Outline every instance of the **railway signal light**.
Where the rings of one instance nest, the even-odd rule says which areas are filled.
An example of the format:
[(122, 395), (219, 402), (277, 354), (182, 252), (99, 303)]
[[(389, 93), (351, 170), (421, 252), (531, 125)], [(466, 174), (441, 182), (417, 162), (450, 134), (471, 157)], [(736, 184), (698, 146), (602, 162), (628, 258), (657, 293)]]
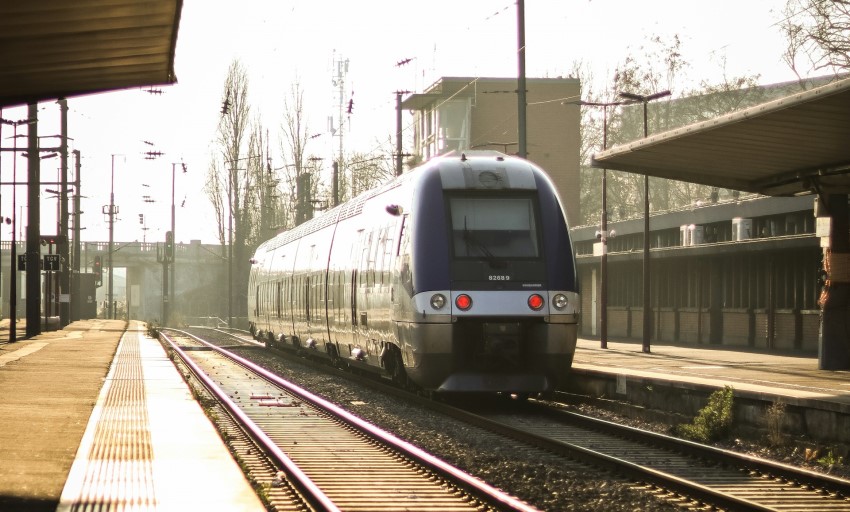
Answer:
[(173, 231), (167, 231), (165, 237), (165, 246), (164, 257), (165, 261), (173, 261), (174, 250), (173, 239)]

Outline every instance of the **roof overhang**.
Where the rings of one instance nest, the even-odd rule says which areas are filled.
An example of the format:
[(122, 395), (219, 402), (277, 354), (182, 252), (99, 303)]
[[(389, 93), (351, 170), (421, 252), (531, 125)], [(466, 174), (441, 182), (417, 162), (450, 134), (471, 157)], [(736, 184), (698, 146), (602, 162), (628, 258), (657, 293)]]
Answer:
[(805, 194), (822, 191), (833, 193), (850, 193), (850, 78), (716, 118), (662, 133), (603, 151), (593, 156), (592, 167), (625, 171), (719, 187), (776, 196)]
[(183, 0), (28, 0), (0, 2), (0, 107), (17, 105), (125, 88), (171, 84), (175, 82), (174, 59), (178, 28)]

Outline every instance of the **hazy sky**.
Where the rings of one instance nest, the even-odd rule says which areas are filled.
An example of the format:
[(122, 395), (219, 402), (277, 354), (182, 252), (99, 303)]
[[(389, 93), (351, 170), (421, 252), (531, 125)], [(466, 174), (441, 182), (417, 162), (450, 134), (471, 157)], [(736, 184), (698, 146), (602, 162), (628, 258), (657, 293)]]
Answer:
[[(227, 68), (238, 57), (248, 71), (250, 103), (269, 131), (274, 166), (282, 163), (277, 141), (284, 100), (296, 80), (303, 86), (311, 131), (320, 135), (307, 150), (329, 162), (340, 141), (328, 132), (328, 117), (339, 113), (339, 90), (332, 84), (338, 60), (348, 60), (344, 100), (354, 99), (354, 112), (344, 130), (345, 150), (370, 151), (395, 133), (395, 90), (422, 90), (441, 76), (517, 76), (516, 5), (509, 0), (433, 0), (424, 3), (405, 0), (371, 0), (363, 3), (320, 0), (184, 0), (176, 53), (177, 84), (154, 96), (139, 89), (69, 99), (69, 135), (83, 156), (83, 240), (106, 241), (108, 233), (102, 206), (108, 204), (113, 159), (115, 200), (120, 209), (115, 238), (122, 241), (140, 240), (161, 241), (170, 224), (172, 162), (186, 162), (189, 172), (176, 175), (177, 241), (196, 239), (216, 244), (214, 220), (203, 187), (212, 153)], [(526, 0), (526, 56), (528, 77), (566, 76), (576, 60), (588, 64), (598, 79), (608, 78), (627, 55), (639, 55), (652, 35), (670, 41), (675, 34), (681, 38), (683, 59), (692, 65), (685, 72), (690, 83), (673, 84), (673, 94), (702, 80), (721, 83), (724, 59), (726, 76), (761, 75), (762, 84), (795, 78), (779, 59), (784, 42), (776, 24), (785, 0), (716, 0), (709, 2), (682, 0)], [(59, 109), (54, 102), (40, 106), (40, 135), (58, 134)], [(43, 234), (55, 231), (55, 201), (43, 193)], [(151, 148), (141, 141), (151, 141), (165, 156), (146, 162), (141, 153)], [(42, 171), (45, 181), (56, 169), (58, 158), (43, 162)], [(0, 215), (12, 215), (8, 190), (3, 190)], [(24, 119), (26, 108), (4, 110), (6, 119)], [(4, 155), (2, 170), (5, 181), (12, 168), (11, 157)], [(3, 146), (11, 145), (11, 128), (3, 127)], [(148, 231), (142, 232), (138, 214), (146, 214)], [(17, 162), (19, 178), (25, 176), (25, 158)], [(144, 203), (142, 195), (155, 196), (157, 203)], [(18, 190), (18, 205), (25, 201), (25, 190)], [(411, 59), (407, 66), (395, 67), (402, 59)], [(3, 227), (2, 239), (9, 239), (8, 227)]]

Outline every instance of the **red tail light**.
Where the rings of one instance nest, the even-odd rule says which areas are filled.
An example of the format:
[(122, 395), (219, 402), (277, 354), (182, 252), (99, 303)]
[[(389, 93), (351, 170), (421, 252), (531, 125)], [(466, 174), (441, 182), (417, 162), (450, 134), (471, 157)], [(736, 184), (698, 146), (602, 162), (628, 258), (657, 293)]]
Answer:
[(531, 309), (536, 311), (541, 309), (544, 305), (544, 300), (542, 296), (538, 294), (532, 294), (528, 299), (528, 305)]
[(455, 300), (455, 304), (460, 310), (465, 311), (471, 308), (472, 304), (472, 300), (471, 297), (465, 294), (462, 294), (457, 296)]

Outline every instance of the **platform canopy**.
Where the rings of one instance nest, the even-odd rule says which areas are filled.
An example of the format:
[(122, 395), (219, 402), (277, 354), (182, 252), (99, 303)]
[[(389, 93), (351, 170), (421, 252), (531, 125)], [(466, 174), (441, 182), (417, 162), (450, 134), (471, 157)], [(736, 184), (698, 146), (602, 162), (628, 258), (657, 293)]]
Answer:
[(9, 0), (0, 2), (0, 107), (17, 105), (119, 89), (170, 84), (176, 82), (174, 67), (175, 46), (183, 0)]
[(625, 171), (731, 189), (777, 196), (817, 193), (850, 193), (850, 78), (736, 112), (662, 133), (615, 147), (593, 156), (592, 167)]

